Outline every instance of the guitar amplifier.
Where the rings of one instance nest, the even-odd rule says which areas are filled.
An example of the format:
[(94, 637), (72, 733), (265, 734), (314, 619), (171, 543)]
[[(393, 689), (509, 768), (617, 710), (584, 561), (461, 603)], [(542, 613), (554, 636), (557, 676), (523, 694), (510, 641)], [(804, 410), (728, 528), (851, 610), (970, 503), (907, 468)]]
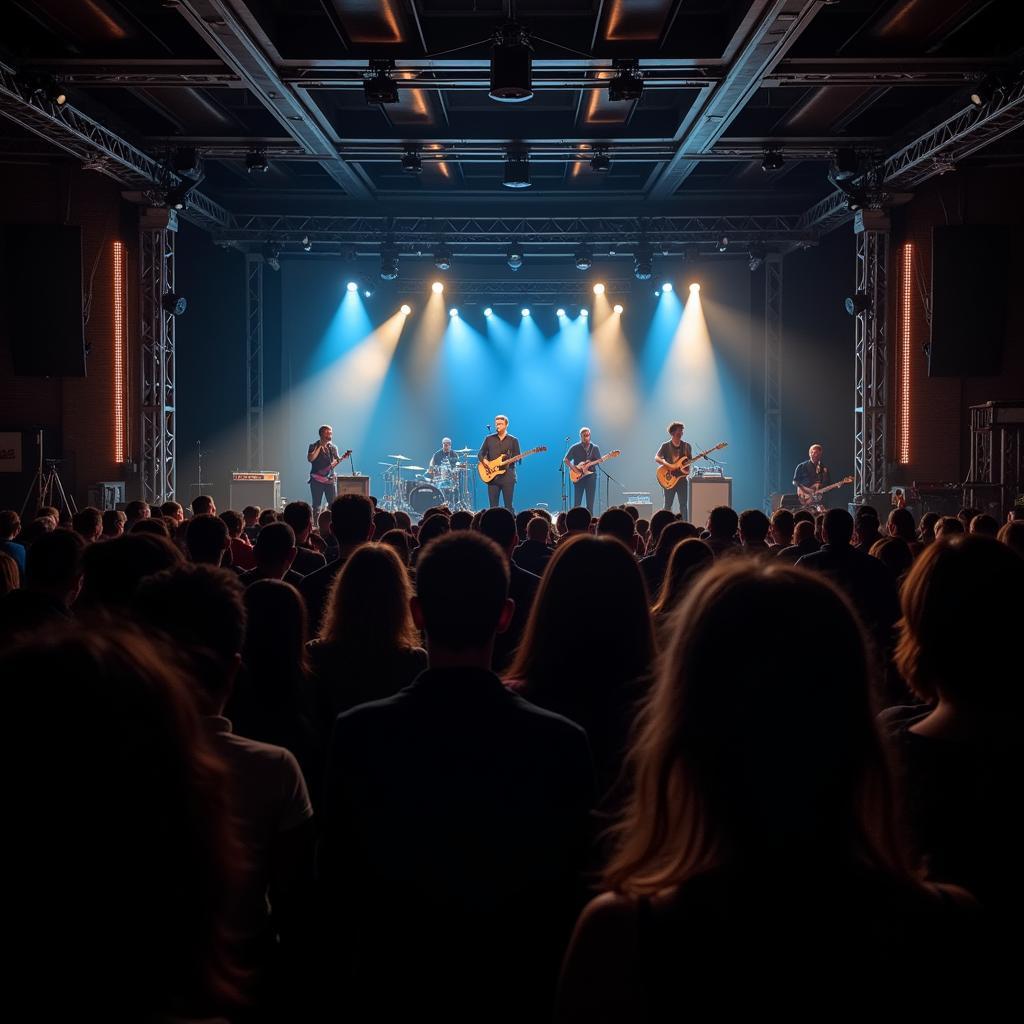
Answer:
[(643, 492), (623, 491), (624, 504), (637, 506), (644, 505), (648, 506), (652, 505), (652, 500), (650, 492)]
[(689, 502), (690, 520), (694, 525), (702, 527), (706, 524), (710, 511), (717, 506), (732, 506), (732, 479), (728, 477), (706, 477), (693, 477), (690, 482), (690, 498)]
[(232, 473), (229, 494), (229, 507), (238, 511), (249, 505), (257, 506), (262, 509), (269, 508), (279, 510), (281, 506), (281, 490), (279, 473), (270, 471), (239, 471)]
[(354, 475), (337, 476), (337, 495), (358, 494), (363, 496), (369, 498), (370, 494), (370, 477), (365, 475), (358, 474)]

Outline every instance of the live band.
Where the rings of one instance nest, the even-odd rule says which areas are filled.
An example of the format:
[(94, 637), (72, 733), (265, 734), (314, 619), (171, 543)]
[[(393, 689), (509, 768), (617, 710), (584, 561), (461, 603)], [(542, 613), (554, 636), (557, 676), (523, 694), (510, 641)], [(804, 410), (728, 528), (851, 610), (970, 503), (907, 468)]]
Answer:
[[(431, 457), (426, 467), (404, 464), (410, 461), (404, 454), (389, 455), (385, 473), (387, 496), (384, 504), (409, 505), (413, 512), (422, 512), (435, 504), (469, 509), (471, 501), (468, 484), (471, 448), (453, 449), (450, 437), (443, 437), (441, 446)], [(489, 507), (503, 506), (513, 510), (517, 463), (531, 454), (547, 451), (545, 445), (522, 451), (518, 437), (508, 432), (509, 420), (505, 414), (495, 416), (493, 433), (487, 433), (475, 457), (477, 474), (487, 487)], [(668, 438), (655, 453), (656, 475), (663, 492), (665, 509), (672, 510), (676, 503), (684, 520), (688, 516), (687, 483), (693, 464), (728, 446), (724, 441), (695, 455), (689, 442), (683, 440), (684, 424), (675, 420), (667, 426)], [(618, 449), (604, 454), (592, 440), (591, 430), (584, 426), (579, 431), (580, 440), (567, 450), (562, 461), (573, 485), (573, 505), (587, 507), (593, 514), (599, 465), (622, 454)], [(350, 449), (341, 454), (333, 442), (333, 429), (329, 424), (319, 427), (319, 439), (308, 446), (312, 505), (317, 511), (336, 494), (336, 467), (352, 454)], [(794, 468), (793, 483), (799, 505), (815, 510), (823, 508), (823, 494), (852, 481), (850, 476), (833, 483), (828, 467), (823, 463), (824, 447), (816, 442), (808, 449), (808, 459)], [(411, 480), (401, 475), (415, 470), (423, 476)]]

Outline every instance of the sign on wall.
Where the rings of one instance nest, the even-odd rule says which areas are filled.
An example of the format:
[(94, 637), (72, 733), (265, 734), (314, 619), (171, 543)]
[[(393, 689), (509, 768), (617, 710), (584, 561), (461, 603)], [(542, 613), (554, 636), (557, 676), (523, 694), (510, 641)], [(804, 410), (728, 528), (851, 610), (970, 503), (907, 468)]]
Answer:
[(18, 432), (0, 432), (0, 472), (7, 472), (20, 473), (22, 469), (22, 433)]

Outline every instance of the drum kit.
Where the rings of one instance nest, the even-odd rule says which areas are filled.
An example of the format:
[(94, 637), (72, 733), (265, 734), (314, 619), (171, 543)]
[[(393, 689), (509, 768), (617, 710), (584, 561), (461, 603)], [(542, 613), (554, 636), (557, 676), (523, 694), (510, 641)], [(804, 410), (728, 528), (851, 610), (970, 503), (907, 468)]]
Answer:
[(446, 460), (437, 466), (427, 467), (409, 464), (410, 458), (402, 454), (387, 455), (388, 462), (382, 462), (385, 486), (381, 506), (391, 511), (402, 510), (413, 516), (421, 516), (428, 508), (445, 505), (452, 510), (474, 510), (470, 486), (470, 464), (467, 458), (473, 449), (467, 447), (452, 451), (459, 459), (453, 464)]

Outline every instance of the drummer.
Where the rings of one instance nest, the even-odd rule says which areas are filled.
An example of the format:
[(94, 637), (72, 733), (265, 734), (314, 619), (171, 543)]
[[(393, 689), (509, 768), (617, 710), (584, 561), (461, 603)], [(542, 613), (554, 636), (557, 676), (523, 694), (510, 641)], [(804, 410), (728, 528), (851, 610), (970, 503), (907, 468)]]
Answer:
[(447, 474), (453, 471), (458, 461), (458, 456), (452, 449), (452, 440), (448, 437), (443, 437), (441, 447), (432, 456), (429, 463), (428, 475), (431, 479), (437, 476), (439, 470), (444, 470)]

